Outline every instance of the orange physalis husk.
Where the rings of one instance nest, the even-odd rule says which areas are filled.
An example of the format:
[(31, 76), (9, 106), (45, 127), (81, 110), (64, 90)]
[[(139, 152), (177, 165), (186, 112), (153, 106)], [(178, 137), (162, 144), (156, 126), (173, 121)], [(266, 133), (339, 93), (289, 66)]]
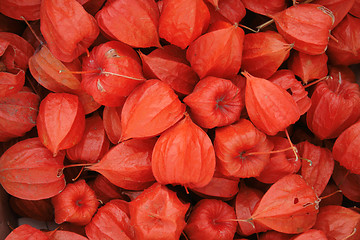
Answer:
[(167, 41), (172, 44), (184, 49), (188, 46), (203, 33), (205, 32), (208, 27), (210, 19), (210, 14), (208, 9), (205, 3), (201, 0), (164, 0), (160, 16), (159, 23), (159, 36)]
[(39, 240), (50, 240), (47, 235), (38, 229), (35, 228), (30, 226), (30, 225), (25, 224), (23, 225), (22, 225), (13, 230), (5, 239), (6, 240), (20, 240), (18, 239), (25, 240), (30, 240), (34, 239)]
[(296, 145), (297, 148), (302, 159), (301, 175), (308, 184), (313, 187), (314, 190), (317, 195), (320, 196), (328, 183), (333, 172), (334, 166), (334, 160), (331, 152), (329, 149), (316, 146), (306, 141)]
[(65, 187), (65, 180), (63, 175), (58, 176), (59, 171), (63, 168), (63, 163), (65, 155), (62, 151), (55, 158), (47, 148), (45, 148), (38, 138), (31, 138), (17, 143), (8, 149), (0, 158), (0, 182), (6, 191), (10, 194), (16, 197), (29, 200), (38, 200), (52, 197), (61, 192)]
[(275, 231), (268, 231), (260, 235), (260, 240), (290, 240), (293, 235), (286, 234)]
[[(214, 147), (217, 158), (217, 168), (219, 172), (226, 176), (245, 178), (254, 177), (258, 176), (267, 164), (269, 160), (270, 153), (266, 153), (272, 150), (274, 146), (267, 138), (265, 134), (255, 128), (251, 122), (245, 119), (239, 119), (241, 120), (231, 125), (216, 129), (215, 134)], [(252, 152), (261, 152), (265, 154), (251, 155)]]
[(85, 228), (86, 233), (87, 237), (91, 240), (97, 240), (101, 239), (114, 240), (118, 239), (125, 240), (130, 240), (134, 239), (135, 235), (133, 227), (130, 223), (129, 203), (122, 200), (117, 200), (117, 199), (109, 202), (99, 209), (90, 222)]
[(280, 131), (284, 131), (289, 126), (297, 121), (300, 117), (300, 111), (297, 104), (292, 97), (286, 90), (275, 84), (263, 78), (256, 78), (245, 72), (244, 74), (246, 78), (245, 103), (246, 108), (251, 121), (257, 128), (269, 135), (275, 135)]
[(159, 17), (159, 10), (154, 0), (139, 0), (135, 1), (129, 0), (111, 0), (106, 2), (105, 6), (95, 15), (100, 28), (109, 36), (114, 39), (116, 39), (133, 47), (139, 48), (156, 47), (160, 46), (158, 33)]
[(190, 115), (195, 123), (201, 127), (206, 128), (211, 128), (225, 126), (233, 123), (239, 119), (242, 110), (244, 106), (244, 103), (241, 98), (240, 89), (229, 80), (210, 76), (199, 81), (195, 87), (193, 92), (183, 99), (184, 103), (190, 107)]
[(113, 148), (103, 157), (99, 163), (98, 163), (87, 168), (98, 172), (107, 178), (113, 184), (122, 188), (130, 190), (142, 190), (152, 185), (155, 180), (151, 168), (151, 158), (156, 139), (154, 138), (144, 140), (140, 139), (132, 139), (120, 143)]
[(41, 4), (40, 14), (41, 22), (41, 31), (45, 39), (52, 54), (58, 59), (65, 62), (71, 62), (85, 52), (97, 37), (99, 33), (99, 29), (95, 20), (94, 17), (87, 13), (81, 5), (80, 3), (75, 0), (43, 0)]
[(289, 240), (310, 240), (308, 239), (315, 240), (328, 240), (328, 239), (326, 235), (323, 231), (315, 229), (311, 229), (307, 231), (292, 238)]
[(67, 239), (76, 240), (87, 240), (89, 239), (85, 237), (74, 232), (69, 231), (65, 231), (56, 229), (55, 230), (47, 232), (44, 233), (47, 234), (50, 240), (69, 240)]
[(95, 178), (95, 180), (88, 182), (89, 186), (93, 189), (98, 199), (104, 204), (114, 199), (119, 199), (126, 200), (127, 198), (125, 194), (123, 192), (124, 190), (111, 183), (107, 178), (100, 174)]
[(40, 10), (41, 0), (15, 0), (17, 1), (9, 0), (2, 0), (0, 6), (0, 12), (5, 15), (12, 18), (19, 20), (22, 20), (21, 16), (28, 20), (31, 21), (40, 19)]
[(287, 5), (285, 0), (274, 0), (270, 1), (264, 0), (242, 0), (243, 3), (245, 7), (246, 8), (256, 13), (262, 14), (263, 15), (267, 15), (276, 13), (286, 9)]
[(333, 206), (327, 206), (320, 208), (320, 209), (314, 229), (318, 229), (323, 231), (329, 239), (350, 240), (355, 240), (360, 239), (360, 214), (348, 208), (341, 206), (331, 205)]
[(353, 15), (353, 16), (360, 17), (360, 2), (359, 0), (355, 0), (355, 1), (352, 7), (349, 12), (349, 13)]
[(208, 32), (192, 42), (187, 50), (186, 56), (191, 65), (191, 66), (201, 79), (207, 76), (212, 76), (222, 78), (233, 78), (239, 71), (241, 64), (243, 46), (244, 36), (244, 31), (236, 24), (232, 25), (226, 22), (219, 21), (211, 25)]
[[(330, 180), (328, 184), (326, 186), (321, 196), (322, 199), (320, 203), (320, 208), (325, 206), (332, 205), (341, 205), (343, 201), (343, 196), (345, 195), (343, 190), (340, 191), (336, 184), (334, 183)], [(334, 177), (336, 169), (334, 167), (334, 172), (332, 175), (332, 179), (335, 179), (335, 177)], [(358, 180), (357, 181), (359, 184), (360, 182), (359, 180)], [(357, 193), (360, 193), (360, 191), (357, 191)], [(349, 179), (349, 176), (346, 178)]]
[(307, 113), (307, 125), (312, 132), (321, 140), (326, 139), (336, 138), (346, 129), (356, 122), (360, 116), (360, 89), (358, 84), (348, 82), (339, 78), (337, 82), (335, 79), (328, 78), (318, 83), (312, 95), (311, 100), (312, 104)]
[(38, 109), (40, 100), (39, 96), (30, 91), (27, 87), (23, 87), (23, 89), (16, 93), (8, 97), (0, 98), (0, 142), (4, 142), (10, 139), (22, 136), (27, 132), (31, 130), (35, 125), (36, 118), (38, 113)]
[(214, 174), (215, 168), (215, 152), (211, 141), (207, 134), (198, 126), (192, 121), (188, 115), (185, 115), (185, 118), (161, 134), (154, 147), (152, 158), (152, 168), (155, 179), (162, 184), (182, 185), (186, 188), (197, 188), (206, 186), (211, 180)]
[(185, 51), (173, 45), (169, 45), (159, 48), (153, 51), (148, 55), (140, 53), (143, 65), (143, 71), (146, 78), (151, 79), (159, 79), (167, 83), (171, 86), (174, 91), (182, 95), (187, 95), (191, 93), (199, 79), (196, 73), (191, 68), (185, 57)]
[(330, 32), (335, 20), (331, 11), (323, 6), (316, 4), (299, 4), (301, 5), (292, 6), (280, 12), (276, 13), (271, 16), (275, 21), (277, 29), (281, 35), (285, 38), (287, 42), (294, 44), (294, 49), (307, 54), (314, 55), (322, 54), (326, 51), (329, 40)]
[(335, 165), (333, 175), (332, 173), (332, 178), (338, 187), (342, 192), (343, 195), (352, 201), (356, 202), (360, 202), (360, 175), (352, 173), (344, 167), (340, 166), (338, 162), (335, 161)]
[(185, 110), (185, 105), (181, 103), (178, 97), (169, 85), (159, 80), (147, 80), (146, 82), (134, 89), (134, 90), (127, 98), (123, 107), (121, 117), (121, 124), (122, 132), (120, 141), (126, 140), (132, 138), (139, 138), (150, 137), (158, 135), (176, 123), (183, 117)]
[(189, 239), (194, 240), (201, 240), (205, 239), (210, 240), (232, 240), (234, 237), (236, 231), (237, 223), (232, 221), (225, 221), (231, 219), (235, 219), (235, 213), (234, 209), (229, 205), (221, 200), (209, 199), (202, 199), (195, 205), (191, 212), (184, 231)]
[(291, 234), (297, 234), (309, 230), (315, 223), (318, 212), (318, 206), (319, 200), (314, 191), (305, 181), (300, 175), (293, 174), (284, 177), (272, 185), (260, 201), (257, 207), (249, 220), (255, 223), (259, 223), (279, 232)]
[(103, 113), (103, 125), (106, 132), (108, 138), (113, 144), (117, 144), (121, 138), (121, 116), (122, 106), (118, 107), (105, 107)]
[(330, 65), (328, 66), (329, 70), (329, 74), (327, 74), (335, 80), (335, 81), (339, 81), (340, 77), (343, 80), (354, 83), (356, 82), (356, 77), (354, 73), (349, 67), (350, 66), (336, 65)]
[[(290, 149), (284, 152), (272, 153), (270, 156), (270, 160), (258, 177), (256, 177), (257, 180), (264, 183), (274, 183), (283, 177), (290, 174), (294, 174), (298, 172), (301, 166), (301, 161), (297, 160), (295, 155), (292, 149)], [(283, 150), (291, 147), (288, 139), (280, 137), (275, 136), (268, 139), (275, 145), (273, 151)]]
[(55, 212), (55, 221), (58, 225), (66, 221), (73, 223), (77, 225), (84, 225), (88, 224), (93, 216), (97, 210), (99, 203), (94, 192), (86, 183), (83, 179), (71, 184), (68, 184), (62, 192), (51, 199)]
[[(241, 184), (240, 187), (239, 192), (236, 197), (235, 204), (236, 218), (241, 220), (242, 219), (246, 219), (250, 217), (254, 211), (264, 194), (260, 190), (253, 188), (248, 187), (244, 184)], [(264, 232), (270, 229), (261, 224), (257, 223), (252, 224), (248, 222), (238, 221), (238, 227), (237, 232), (242, 236), (249, 236), (255, 233)]]
[(219, 3), (219, 9), (215, 9), (215, 11), (224, 17), (231, 23), (233, 24), (238, 23), (245, 17), (246, 11), (245, 7), (241, 0), (221, 0)]
[(360, 63), (360, 37), (356, 33), (360, 31), (360, 19), (349, 14), (338, 24), (338, 26), (332, 31), (332, 35), (337, 39), (337, 41), (330, 39), (328, 47), (327, 54), (331, 63), (337, 65), (350, 65)]
[(60, 150), (70, 148), (80, 142), (85, 128), (85, 114), (82, 106), (77, 96), (75, 95), (64, 93), (49, 93), (45, 99), (43, 99), (40, 105), (39, 112), (37, 119), (37, 128), (39, 137), (41, 141), (55, 156)]
[(32, 200), (27, 200), (18, 198), (11, 196), (10, 195), (9, 204), (10, 206), (13, 211), (18, 215), (24, 217), (30, 218), (41, 221), (52, 221), (54, 218), (54, 209), (51, 203), (50, 199)]
[(146, 239), (169, 240), (178, 240), (186, 224), (185, 219), (185, 215), (190, 205), (189, 203), (185, 204), (180, 201), (175, 193), (159, 183), (155, 183), (150, 187), (146, 189), (134, 200), (130, 202), (129, 207), (131, 219), (131, 223), (134, 227), (136, 239)]
[(207, 1), (209, 3), (210, 3), (216, 8), (218, 8), (219, 2), (219, 0), (204, 0)]
[(244, 43), (242, 59), (242, 69), (257, 77), (265, 78), (266, 79), (273, 75), (281, 65), (289, 56), (290, 51), (292, 47), (292, 44), (287, 43), (283, 37), (279, 33), (272, 31), (265, 31), (267, 32), (262, 32), (246, 34), (244, 39)]
[(360, 142), (360, 121), (351, 126), (341, 133), (339, 137), (337, 138), (333, 147), (333, 155), (335, 160), (339, 162), (341, 166), (345, 167), (347, 169), (352, 173), (356, 174), (360, 174), (360, 150), (359, 146)]
[(83, 136), (79, 143), (73, 147), (66, 150), (68, 159), (74, 162), (85, 163), (94, 163), (101, 159), (109, 149), (110, 143), (106, 135), (104, 128), (103, 122), (99, 115), (97, 113), (91, 117), (85, 120), (85, 128)]
[(343, 19), (347, 14), (351, 8), (354, 4), (355, 0), (316, 0), (311, 2), (314, 4), (318, 4), (323, 6), (327, 8), (332, 11), (333, 14), (335, 19), (333, 26), (333, 28), (337, 26)]
[[(0, 98), (13, 97), (10, 95), (13, 95), (17, 93), (23, 88), (25, 81), (25, 73), (23, 70), (19, 69), (13, 70), (7, 70), (7, 72), (4, 72), (0, 70)], [(0, 69), (1, 67), (1, 61), (0, 63)]]
[(140, 58), (132, 48), (125, 44), (117, 41), (109, 41), (94, 48), (90, 53), (90, 57), (84, 57), (82, 66), (83, 72), (81, 85), (84, 90), (94, 98), (95, 101), (103, 105), (113, 107), (121, 106), (124, 102), (125, 97), (131, 93), (135, 87), (145, 81), (145, 79), (142, 74)]
[(315, 79), (319, 79), (325, 77), (328, 73), (327, 60), (329, 59), (325, 53), (318, 55), (311, 55), (296, 51), (293, 52), (288, 61), (288, 67), (295, 75), (299, 76), (304, 84), (306, 84), (310, 81)]

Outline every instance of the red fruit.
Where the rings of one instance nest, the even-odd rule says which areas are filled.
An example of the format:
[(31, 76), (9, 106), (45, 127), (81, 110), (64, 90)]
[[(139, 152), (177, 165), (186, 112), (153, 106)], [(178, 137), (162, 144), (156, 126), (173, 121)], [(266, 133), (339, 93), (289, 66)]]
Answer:
[(100, 173), (108, 179), (109, 181), (117, 186), (130, 190), (142, 190), (152, 185), (155, 180), (151, 168), (151, 159), (152, 153), (156, 139), (154, 138), (144, 140), (138, 139), (133, 139), (120, 143), (109, 151), (101, 160), (100, 162), (89, 167), (89, 169)]
[(134, 200), (130, 202), (129, 207), (131, 219), (131, 223), (134, 227), (136, 239), (146, 239), (169, 240), (178, 240), (186, 224), (184, 218), (190, 204), (183, 204), (178, 198), (175, 192), (171, 191), (165, 186), (156, 183), (145, 190)]
[(241, 95), (239, 89), (229, 80), (213, 77), (206, 77), (197, 84), (193, 92), (183, 99), (184, 103), (190, 107), (190, 115), (196, 124), (197, 123), (200, 127), (207, 128), (211, 128), (225, 126), (233, 123), (239, 119), (244, 104), (241, 100)]
[(91, 240), (105, 239), (110, 240), (115, 240), (119, 239), (126, 240), (130, 240), (134, 239), (134, 231), (133, 227), (130, 223), (130, 219), (128, 203), (124, 201), (120, 200), (112, 200), (98, 210), (98, 211), (94, 216), (89, 224), (85, 228), (86, 233), (87, 237)]
[(222, 78), (232, 78), (238, 73), (241, 65), (242, 54), (244, 35), (244, 31), (236, 25), (232, 25), (228, 23), (219, 21), (212, 25), (207, 33), (201, 36), (193, 42), (190, 45), (187, 51), (186, 56), (191, 65), (191, 66), (201, 79), (207, 76), (212, 76)]
[(226, 220), (234, 219), (236, 218), (234, 209), (226, 203), (220, 200), (208, 199), (202, 199), (195, 205), (191, 212), (184, 231), (189, 238), (193, 240), (200, 240), (204, 239), (211, 240), (232, 240), (236, 231), (237, 222), (227, 221)]
[(318, 83), (311, 97), (312, 105), (307, 113), (307, 124), (310, 130), (320, 139), (329, 139), (338, 137), (344, 130), (356, 122), (360, 116), (360, 87), (356, 84), (339, 79), (339, 82), (329, 78)]
[(288, 68), (293, 71), (293, 73), (301, 78), (304, 84), (306, 84), (310, 81), (315, 79), (319, 79), (325, 77), (328, 73), (327, 62), (328, 58), (325, 53), (318, 55), (311, 55), (303, 53), (297, 51), (293, 52), (289, 59), (288, 64)]
[(40, 99), (39, 96), (33, 93), (25, 86), (22, 90), (8, 97), (0, 98), (0, 142), (4, 142), (10, 139), (22, 136), (27, 132), (31, 130), (35, 125), (35, 121), (37, 116), (38, 108)]
[(262, 14), (263, 15), (267, 15), (276, 13), (281, 11), (285, 9), (286, 7), (286, 1), (284, 0), (275, 0), (271, 1), (261, 0), (242, 0), (242, 1), (246, 8), (256, 13)]
[(86, 184), (85, 180), (80, 180), (72, 184), (68, 184), (64, 190), (59, 194), (51, 199), (53, 205), (55, 210), (55, 221), (58, 225), (66, 221), (79, 225), (85, 225), (90, 222), (92, 217), (95, 213), (98, 207), (99, 203), (93, 190)]
[[(239, 122), (222, 128), (217, 128), (215, 134), (214, 147), (217, 158), (217, 167), (219, 172), (226, 176), (245, 178), (258, 176), (268, 162), (270, 153), (265, 153), (273, 150), (273, 144), (267, 139), (265, 134), (256, 129), (251, 122), (245, 119), (241, 119)], [(252, 152), (264, 152), (264, 154), (258, 155), (251, 155)]]
[(210, 19), (210, 14), (208, 9), (203, 0), (164, 0), (160, 16), (159, 23), (159, 36), (163, 38), (172, 44), (184, 49), (188, 46), (203, 33), (205, 32), (208, 27)]
[(111, 0), (106, 2), (105, 6), (96, 14), (97, 21), (101, 29), (109, 36), (114, 39), (116, 39), (133, 47), (139, 48), (143, 48), (156, 46), (157, 47), (161, 46), (159, 42), (158, 30), (159, 20), (159, 10), (154, 0), (139, 0), (135, 1), (129, 0)]
[(185, 111), (185, 105), (181, 103), (178, 97), (174, 92), (169, 85), (159, 80), (147, 80), (146, 82), (135, 89), (126, 100), (122, 110), (121, 119), (121, 124), (122, 132), (120, 141), (126, 140), (132, 138), (139, 138), (150, 137), (158, 135), (167, 129), (172, 126), (182, 118)]
[(121, 138), (121, 116), (122, 106), (118, 107), (107, 107), (105, 106), (103, 113), (103, 125), (106, 132), (108, 138), (113, 144), (117, 144)]
[(44, 233), (37, 229), (30, 226), (30, 225), (25, 224), (23, 225), (22, 225), (13, 230), (5, 239), (6, 240), (20, 240), (18, 239), (25, 240), (49, 240), (48, 236)]
[(96, 114), (91, 117), (86, 119), (85, 124), (85, 128), (84, 133), (82, 138), (78, 144), (71, 148), (67, 149), (67, 157), (71, 160), (75, 162), (86, 163), (94, 163), (101, 159), (109, 149), (110, 143), (106, 136), (104, 128), (103, 122), (99, 115)]
[(182, 185), (187, 188), (197, 188), (206, 186), (211, 180), (215, 170), (215, 155), (213, 146), (209, 137), (201, 128), (194, 124), (187, 114), (184, 119), (180, 121), (175, 125), (161, 134), (155, 145), (152, 156), (152, 170), (155, 178), (159, 183), (164, 184)]
[(35, 200), (26, 200), (14, 197), (11, 196), (9, 200), (9, 204), (12, 210), (18, 215), (24, 217), (32, 218), (41, 221), (52, 221), (54, 218), (54, 210), (52, 205), (50, 199)]
[(65, 62), (70, 62), (84, 53), (97, 37), (99, 33), (99, 29), (94, 18), (84, 10), (80, 3), (75, 0), (43, 0), (41, 6), (40, 12), (41, 24), (41, 31), (45, 39), (52, 54), (58, 59)]
[(326, 8), (317, 4), (300, 4), (295, 6), (292, 6), (280, 12), (276, 13), (271, 16), (275, 21), (277, 29), (281, 35), (285, 38), (287, 42), (294, 44), (294, 49), (307, 54), (314, 55), (322, 54), (326, 51), (329, 39), (330, 31), (331, 30), (335, 20), (333, 14)]
[(83, 108), (80, 103), (77, 96), (65, 93), (49, 93), (45, 99), (43, 99), (40, 105), (39, 112), (37, 119), (37, 128), (39, 137), (42, 143), (56, 156), (60, 150), (70, 148), (79, 143), (83, 135), (85, 124), (85, 116)]
[(263, 78), (256, 78), (245, 72), (244, 74), (247, 79), (246, 83), (245, 100), (246, 108), (251, 121), (257, 128), (269, 135), (275, 135), (280, 131), (284, 131), (289, 126), (297, 121), (300, 116), (300, 111), (295, 101), (287, 91), (275, 84)]
[(290, 51), (292, 47), (292, 44), (288, 44), (285, 40), (280, 34), (273, 31), (265, 31), (267, 32), (262, 32), (246, 34), (244, 40), (244, 45), (242, 59), (242, 69), (257, 77), (265, 78), (266, 79), (273, 75), (281, 65), (289, 56)]

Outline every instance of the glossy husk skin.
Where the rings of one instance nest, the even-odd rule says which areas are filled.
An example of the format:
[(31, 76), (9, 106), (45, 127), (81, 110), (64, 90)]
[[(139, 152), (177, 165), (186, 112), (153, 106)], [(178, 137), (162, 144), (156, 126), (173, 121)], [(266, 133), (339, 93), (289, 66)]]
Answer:
[(161, 134), (154, 147), (152, 158), (152, 168), (155, 179), (162, 184), (182, 185), (183, 187), (194, 188), (206, 186), (211, 180), (215, 170), (215, 154), (213, 146), (210, 139), (207, 134), (186, 115), (185, 118), (180, 121), (175, 125)]
[(122, 106), (118, 107), (107, 107), (105, 106), (103, 113), (103, 124), (108, 138), (113, 144), (117, 144), (119, 141), (121, 137), (121, 116)]
[(0, 158), (0, 181), (5, 190), (10, 194), (16, 197), (29, 200), (38, 200), (52, 197), (61, 192), (65, 187), (65, 180), (63, 175), (58, 176), (59, 171), (63, 168), (63, 162), (65, 154), (61, 151), (55, 158), (48, 149), (44, 147), (38, 138), (30, 138), (17, 143), (8, 149)]

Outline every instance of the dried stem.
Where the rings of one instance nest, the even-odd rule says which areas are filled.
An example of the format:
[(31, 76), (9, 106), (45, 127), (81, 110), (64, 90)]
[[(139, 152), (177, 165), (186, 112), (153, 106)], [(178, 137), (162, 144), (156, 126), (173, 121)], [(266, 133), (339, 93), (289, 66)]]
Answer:
[(307, 88), (316, 84), (319, 82), (324, 81), (322, 80), (326, 80), (332, 77), (330, 76), (326, 76), (324, 77), (319, 79), (312, 82), (308, 84), (304, 85), (304, 88)]
[(256, 27), (258, 29), (257, 32), (258, 32), (262, 29), (270, 25), (274, 22), (274, 19), (272, 19)]
[(296, 158), (295, 161), (298, 161), (299, 157), (298, 155), (298, 151), (297, 149), (293, 144), (289, 136), (287, 129), (285, 129), (285, 133), (287, 138), (288, 138), (289, 143), (294, 153)]
[(339, 189), (339, 190), (336, 191), (332, 193), (325, 196), (320, 197), (321, 200), (328, 198), (338, 193), (341, 193), (343, 191)]

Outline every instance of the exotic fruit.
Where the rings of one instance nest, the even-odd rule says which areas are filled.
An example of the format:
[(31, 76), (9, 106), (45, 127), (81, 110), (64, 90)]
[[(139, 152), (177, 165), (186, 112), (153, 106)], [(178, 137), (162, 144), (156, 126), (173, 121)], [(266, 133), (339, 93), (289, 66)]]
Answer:
[(245, 103), (248, 114), (253, 124), (259, 129), (269, 135), (275, 135), (280, 131), (284, 131), (289, 126), (297, 121), (300, 117), (300, 111), (295, 101), (287, 91), (275, 84), (263, 78), (256, 78), (245, 72), (244, 74), (246, 78)]
[(0, 183), (8, 193), (16, 197), (29, 200), (38, 200), (52, 197), (56, 195), (65, 188), (65, 180), (63, 175), (58, 175), (62, 168), (64, 167), (63, 162), (65, 154), (61, 152), (54, 158), (52, 154), (47, 148), (45, 148), (38, 138), (31, 138), (17, 143), (7, 150), (0, 158)]
[(208, 184), (212, 179), (215, 169), (215, 155), (213, 146), (209, 137), (201, 128), (194, 124), (187, 114), (184, 119), (179, 122), (171, 128), (162, 133), (160, 137), (157, 141), (154, 148), (152, 158), (152, 168), (154, 176), (159, 183), (164, 184), (182, 185), (187, 188), (193, 188), (202, 187)]
[(178, 240), (186, 224), (185, 221), (185, 214), (189, 208), (189, 204), (183, 204), (178, 198), (175, 192), (171, 191), (167, 187), (155, 182), (155, 184), (145, 190), (134, 200), (130, 202), (129, 207), (131, 219), (131, 225), (134, 226), (135, 234), (136, 239), (141, 239), (174, 240)]
[(65, 62), (71, 62), (82, 54), (86, 52), (88, 47), (92, 44), (99, 34), (99, 29), (95, 20), (91, 15), (87, 13), (78, 1), (74, 0), (43, 0), (41, 4), (40, 14), (41, 24), (41, 31), (45, 39), (52, 54), (58, 59)]
[(310, 130), (320, 139), (329, 139), (338, 137), (344, 130), (356, 122), (360, 116), (360, 90), (359, 85), (341, 79), (341, 77), (337, 80), (330, 78), (320, 82), (316, 86), (311, 98), (312, 104), (307, 113), (307, 124)]
[(322, 54), (326, 51), (329, 39), (331, 29), (334, 23), (335, 19), (331, 11), (323, 6), (316, 4), (300, 4), (288, 8), (271, 16), (275, 21), (277, 29), (287, 42), (294, 44), (294, 49), (307, 54), (314, 55)]
[(70, 148), (76, 145), (82, 138), (85, 126), (85, 116), (83, 108), (76, 95), (64, 93), (51, 93), (40, 103), (39, 113), (37, 119), (37, 127), (39, 138), (44, 145), (56, 156), (60, 150)]

